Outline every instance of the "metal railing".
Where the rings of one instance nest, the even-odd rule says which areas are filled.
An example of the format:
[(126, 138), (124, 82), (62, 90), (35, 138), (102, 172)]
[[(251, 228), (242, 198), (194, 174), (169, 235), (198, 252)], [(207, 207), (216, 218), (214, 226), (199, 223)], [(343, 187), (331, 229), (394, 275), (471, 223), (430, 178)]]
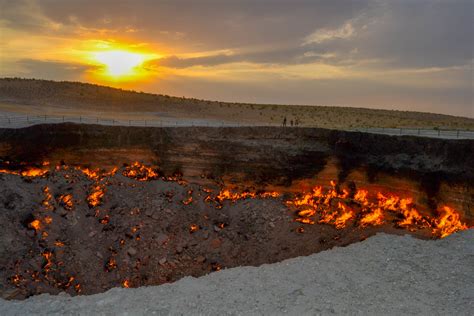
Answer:
[[(236, 127), (251, 126), (255, 127), (262, 126), (283, 126), (279, 123), (234, 122), (209, 119), (176, 119), (163, 117), (147, 119), (121, 119), (102, 117), (80, 116), (54, 115), (0, 115), (0, 128), (18, 128), (30, 126), (38, 124), (70, 123), (96, 124), (114, 126), (161, 127)], [(417, 128), (405, 128), (359, 128), (347, 129), (347, 131), (392, 135), (407, 136), (414, 136), (451, 139), (474, 139), (474, 131), (468, 130), (435, 129)], [(306, 124), (297, 126), (287, 126), (287, 128), (310, 127), (319, 127)]]

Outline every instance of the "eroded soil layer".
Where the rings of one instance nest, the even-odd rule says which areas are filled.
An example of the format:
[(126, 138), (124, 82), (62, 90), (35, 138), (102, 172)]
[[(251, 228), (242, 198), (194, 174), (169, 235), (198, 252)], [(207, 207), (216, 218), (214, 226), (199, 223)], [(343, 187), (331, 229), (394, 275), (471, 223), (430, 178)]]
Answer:
[(0, 222), (2, 226), (0, 254), (0, 292), (2, 297), (19, 299), (41, 293), (93, 294), (116, 286), (133, 287), (171, 282), (187, 275), (199, 276), (222, 268), (275, 262), (359, 241), (379, 231), (400, 234), (409, 233), (422, 238), (440, 238), (473, 225), (473, 141), (451, 141), (405, 137), (401, 138), (312, 129), (249, 128), (236, 129), (188, 128), (171, 129), (107, 127), (66, 124), (34, 127), (20, 130), (0, 130)]

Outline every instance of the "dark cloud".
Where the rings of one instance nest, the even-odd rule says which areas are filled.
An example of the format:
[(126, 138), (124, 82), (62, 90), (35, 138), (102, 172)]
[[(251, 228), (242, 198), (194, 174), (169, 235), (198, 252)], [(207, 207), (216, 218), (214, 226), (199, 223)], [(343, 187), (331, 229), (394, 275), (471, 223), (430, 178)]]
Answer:
[(78, 76), (78, 73), (82, 74), (83, 73), (95, 69), (91, 66), (73, 63), (69, 63), (54, 61), (47, 61), (31, 59), (23, 59), (16, 62), (23, 70), (21, 73), (11, 74), (9, 76), (16, 76), (33, 77), (45, 79), (56, 80), (77, 80)]

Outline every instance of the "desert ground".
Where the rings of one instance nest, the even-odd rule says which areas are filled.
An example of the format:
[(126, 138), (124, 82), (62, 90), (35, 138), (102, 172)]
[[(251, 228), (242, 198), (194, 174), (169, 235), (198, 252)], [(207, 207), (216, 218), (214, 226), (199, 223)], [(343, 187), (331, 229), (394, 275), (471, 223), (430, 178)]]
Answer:
[(176, 120), (216, 122), (235, 123), (243, 125), (268, 125), (277, 126), (282, 124), (286, 117), (288, 127), (292, 125), (337, 129), (374, 128), (424, 128), (474, 130), (474, 119), (445, 115), (415, 112), (367, 109), (363, 108), (320, 106), (314, 105), (308, 106), (265, 104), (252, 104), (219, 102), (144, 93), (76, 82), (58, 82), (42, 80), (14, 79), (0, 79), (0, 111), (4, 116), (21, 114), (25, 115), (84, 116), (94, 116), (102, 119), (131, 120)]

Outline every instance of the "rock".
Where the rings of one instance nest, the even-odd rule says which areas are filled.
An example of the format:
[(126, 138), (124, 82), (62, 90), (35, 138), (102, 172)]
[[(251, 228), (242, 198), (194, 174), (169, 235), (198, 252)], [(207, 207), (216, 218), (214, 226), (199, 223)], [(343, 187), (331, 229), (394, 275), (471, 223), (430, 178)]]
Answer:
[(183, 247), (181, 246), (177, 246), (176, 249), (176, 253), (178, 254), (182, 253), (183, 249)]
[(215, 240), (214, 238), (211, 242), (211, 246), (214, 250), (215, 249), (220, 247), (222, 243), (220, 239), (216, 238)]
[(222, 230), (218, 227), (219, 226), (214, 225), (213, 224), (213, 228), (215, 232), (218, 232)]
[(152, 209), (147, 209), (145, 213), (146, 216), (151, 217), (154, 213)]
[(166, 258), (162, 258), (158, 261), (160, 265), (164, 265), (167, 261), (167, 259)]
[(166, 234), (160, 233), (159, 233), (156, 238), (156, 241), (161, 245), (165, 243), (168, 239), (168, 236)]
[(96, 255), (98, 258), (103, 259), (103, 255), (99, 252), (97, 252)]
[(127, 249), (127, 251), (128, 255), (133, 256), (137, 254), (137, 250), (135, 248), (131, 247)]
[(21, 292), (19, 289), (15, 288), (11, 289), (3, 290), (2, 291), (1, 299), (2, 298), (6, 300), (10, 300), (13, 299), (21, 294)]
[(206, 258), (204, 256), (200, 255), (201, 256), (196, 257), (195, 261), (198, 263), (202, 263), (206, 261)]
[(156, 220), (160, 219), (160, 217), (158, 213), (159, 212), (154, 211), (156, 212), (153, 212), (152, 216), (151, 214), (152, 219)]
[(94, 237), (97, 233), (97, 231), (92, 231), (87, 235), (90, 237)]

